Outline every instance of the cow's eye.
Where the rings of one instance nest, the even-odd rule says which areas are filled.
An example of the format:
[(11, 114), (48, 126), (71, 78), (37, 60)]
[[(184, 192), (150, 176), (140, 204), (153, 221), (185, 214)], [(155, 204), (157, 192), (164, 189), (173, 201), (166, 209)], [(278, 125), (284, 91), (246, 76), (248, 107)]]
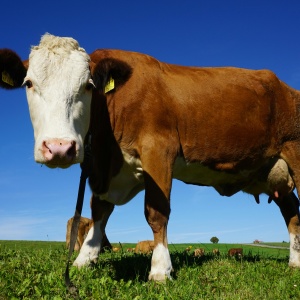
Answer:
[(90, 83), (89, 82), (86, 86), (86, 90), (89, 91), (93, 89), (93, 85)]
[(88, 92), (89, 91), (92, 90), (95, 86), (93, 80), (91, 79), (90, 78), (85, 88)]
[(31, 88), (33, 86), (31, 81), (30, 80), (26, 80), (23, 85), (24, 86), (28, 87), (26, 88)]

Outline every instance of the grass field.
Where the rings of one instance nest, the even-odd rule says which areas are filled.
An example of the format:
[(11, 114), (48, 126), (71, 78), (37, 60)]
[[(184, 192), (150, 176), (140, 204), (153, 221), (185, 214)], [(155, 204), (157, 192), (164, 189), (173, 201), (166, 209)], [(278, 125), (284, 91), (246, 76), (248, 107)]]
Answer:
[[(70, 271), (72, 280), (78, 289), (78, 295), (70, 295), (66, 290), (63, 277), (67, 256), (67, 251), (63, 242), (4, 241), (0, 241), (0, 299), (137, 299), (239, 299), (300, 299), (300, 270), (288, 268), (288, 250), (250, 246), (237, 244), (170, 244), (169, 247), (174, 270), (172, 274), (173, 280), (162, 284), (147, 281), (151, 259), (151, 255), (140, 255), (127, 252), (127, 248), (136, 246), (133, 244), (122, 244), (122, 251), (115, 253), (106, 253), (101, 255), (97, 264), (89, 268), (78, 269), (71, 267)], [(236, 258), (228, 257), (227, 250), (233, 247), (242, 247), (244, 251), (243, 258)], [(193, 257), (193, 251), (196, 247), (205, 249), (205, 255), (201, 257)], [(218, 248), (221, 254), (217, 257), (211, 253), (213, 248)], [(282, 244), (276, 243), (276, 246), (289, 247), (287, 243)], [(185, 250), (188, 246), (192, 246), (191, 251), (187, 252)]]

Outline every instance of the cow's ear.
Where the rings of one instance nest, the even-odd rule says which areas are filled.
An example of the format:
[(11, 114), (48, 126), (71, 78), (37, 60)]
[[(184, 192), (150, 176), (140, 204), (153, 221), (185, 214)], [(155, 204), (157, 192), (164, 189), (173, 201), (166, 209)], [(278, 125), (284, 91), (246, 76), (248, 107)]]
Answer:
[(105, 93), (113, 92), (115, 90), (120, 86), (124, 84), (130, 77), (132, 73), (132, 69), (126, 62), (119, 60), (110, 58), (106, 58), (99, 61), (93, 69), (92, 74), (93, 80), (97, 88), (101, 90)]
[(13, 51), (9, 49), (0, 49), (0, 87), (8, 89), (12, 89), (21, 87), (27, 72), (28, 62), (26, 61), (22, 62), (19, 56)]

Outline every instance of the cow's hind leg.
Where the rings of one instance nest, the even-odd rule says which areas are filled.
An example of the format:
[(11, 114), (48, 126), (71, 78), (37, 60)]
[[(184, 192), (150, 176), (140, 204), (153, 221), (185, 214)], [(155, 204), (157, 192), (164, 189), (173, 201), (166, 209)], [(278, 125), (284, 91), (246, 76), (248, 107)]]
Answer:
[[(277, 203), (280, 208), (283, 215), (288, 228), (289, 233), (290, 237), (290, 256), (289, 265), (295, 267), (300, 267), (300, 229), (299, 220), (300, 222), (299, 213), (299, 203), (297, 197), (292, 193), (290, 193), (290, 196), (284, 197), (281, 201), (277, 201)], [(293, 141), (286, 142), (281, 152), (281, 157), (285, 160), (288, 165), (290, 173), (295, 184), (296, 189), (298, 193), (298, 199), (300, 194), (300, 141), (295, 140)]]
[(274, 199), (275, 203), (278, 205), (286, 223), (289, 232), (290, 240), (290, 253), (289, 266), (294, 267), (300, 267), (300, 238), (299, 205), (299, 201), (294, 193), (290, 193), (289, 195), (281, 198)]
[(114, 209), (114, 205), (108, 202), (100, 200), (99, 198), (93, 195), (91, 199), (91, 203), (92, 217), (93, 223), (83, 244), (79, 254), (73, 264), (74, 266), (81, 267), (87, 265), (91, 262), (97, 261), (101, 248), (106, 242), (105, 228), (109, 217)]

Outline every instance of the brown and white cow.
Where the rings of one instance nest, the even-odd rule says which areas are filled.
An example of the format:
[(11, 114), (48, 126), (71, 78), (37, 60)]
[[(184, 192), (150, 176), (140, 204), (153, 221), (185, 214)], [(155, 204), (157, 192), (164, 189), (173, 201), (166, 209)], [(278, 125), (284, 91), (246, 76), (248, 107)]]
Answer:
[(269, 195), (279, 207), (285, 220), (290, 236), (290, 266), (300, 267), (300, 236), (298, 199), (292, 192), (295, 186), (299, 192), (300, 185), (300, 92), (283, 83), (271, 71), (263, 70), (256, 71), (230, 67), (220, 68), (207, 68), (185, 67), (163, 63), (147, 55), (117, 50), (97, 50), (89, 55), (71, 38), (61, 38), (47, 34), (42, 37), (39, 45), (31, 49), (29, 60), (23, 61), (11, 50), (3, 49), (0, 53), (1, 87), (11, 89), (25, 85), (35, 139), (34, 157), (36, 161), (51, 167), (66, 167), (83, 161), (83, 144), (89, 128), (91, 133), (92, 154), (93, 164), (89, 180), (94, 195), (91, 208), (94, 224), (91, 228), (74, 264), (79, 267), (87, 264), (98, 257), (104, 236), (106, 223), (115, 205), (122, 205), (129, 201), (141, 190), (145, 190), (145, 217), (153, 231), (155, 248), (153, 252), (149, 279), (160, 281), (169, 278), (172, 268), (167, 239), (167, 226), (170, 213), (170, 192), (173, 178), (192, 184), (212, 186), (222, 195), (229, 196), (241, 190), (257, 196), (262, 193)]
[(232, 248), (228, 250), (228, 254), (229, 256), (242, 257), (243, 253), (243, 249), (241, 248)]

